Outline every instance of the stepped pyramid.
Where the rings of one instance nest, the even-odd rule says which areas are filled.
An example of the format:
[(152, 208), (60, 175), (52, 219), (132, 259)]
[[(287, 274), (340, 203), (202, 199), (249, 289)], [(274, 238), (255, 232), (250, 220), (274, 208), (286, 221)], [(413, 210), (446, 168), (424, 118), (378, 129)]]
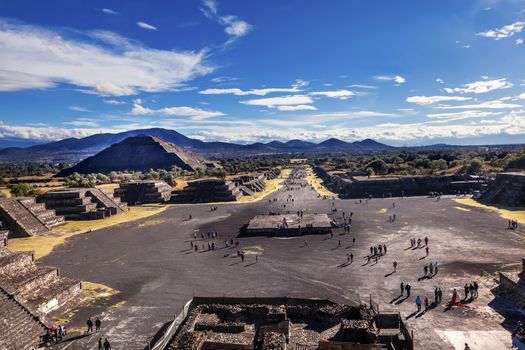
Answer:
[(186, 151), (173, 144), (154, 136), (146, 135), (138, 135), (140, 136), (130, 137), (105, 149), (97, 154), (84, 160), (71, 168), (64, 169), (55, 176), (67, 176), (75, 172), (82, 174), (95, 173), (108, 173), (112, 171), (140, 171), (145, 172), (151, 169), (170, 169), (175, 166), (187, 171), (195, 171), (199, 168), (203, 170), (214, 165), (201, 156), (192, 152)]
[(14, 198), (0, 198), (0, 218), (9, 228), (13, 235), (22, 236), (30, 236), (38, 234), (44, 234), (54, 227), (64, 223), (64, 217), (56, 215), (55, 210), (48, 210), (42, 203), (36, 203), (34, 198), (26, 197), (16, 197)]

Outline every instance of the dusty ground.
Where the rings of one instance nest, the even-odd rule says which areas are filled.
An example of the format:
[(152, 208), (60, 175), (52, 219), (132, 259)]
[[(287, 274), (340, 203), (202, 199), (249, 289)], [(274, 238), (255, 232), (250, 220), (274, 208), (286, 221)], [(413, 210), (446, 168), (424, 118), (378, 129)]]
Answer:
[[(83, 309), (70, 324), (71, 328), (83, 325), (88, 316), (103, 318), (103, 336), (108, 337), (115, 349), (143, 349), (163, 324), (170, 320), (193, 295), (206, 296), (288, 296), (325, 298), (348, 303), (372, 300), (379, 303), (381, 310), (400, 311), (413, 331), (417, 349), (462, 349), (465, 341), (471, 343), (473, 349), (503, 349), (512, 347), (511, 335), (505, 327), (514, 317), (501, 298), (493, 299), (495, 271), (517, 269), (525, 246), (525, 231), (507, 231), (507, 221), (495, 212), (463, 205), (450, 198), (443, 198), (439, 201), (427, 198), (377, 199), (361, 204), (353, 200), (322, 200), (314, 190), (305, 188), (294, 192), (281, 190), (256, 203), (220, 205), (217, 211), (210, 212), (210, 205), (171, 207), (156, 216), (95, 231), (70, 238), (67, 243), (40, 260), (42, 264), (60, 266), (63, 274), (106, 285), (118, 291), (111, 301)], [(328, 213), (333, 204), (338, 210), (338, 214), (353, 212), (353, 226), (349, 235), (337, 230), (333, 239), (327, 235), (289, 238), (257, 237), (238, 237), (239, 228), (255, 215), (270, 211), (303, 210), (314, 213)], [(414, 315), (416, 295), (432, 297), (435, 286), (442, 287), (444, 301), (450, 300), (452, 288), (458, 288), (462, 296), (463, 285), (474, 280), (480, 283), (480, 297), (464, 308), (445, 311), (441, 304), (425, 313)], [(91, 349), (96, 344), (97, 334), (68, 342), (61, 347), (71, 349)], [(249, 254), (243, 263), (231, 254), (233, 250), (224, 248), (224, 239), (236, 239)], [(365, 264), (370, 245), (387, 244), (388, 253), (376, 263)], [(424, 249), (409, 249), (409, 238), (429, 238), (430, 255), (426, 257)], [(431, 279), (419, 279), (423, 274), (423, 265), (439, 260), (440, 272)], [(217, 231), (219, 235), (215, 242), (219, 248), (215, 251), (203, 251), (208, 231)], [(400, 281), (413, 285), (410, 299), (398, 298)], [(190, 249), (190, 241), (195, 233), (199, 239), (199, 253)], [(347, 253), (353, 253), (356, 261), (346, 265)], [(397, 272), (391, 274), (394, 259), (399, 263)], [(295, 199), (294, 204), (285, 201), (290, 193)], [(390, 223), (389, 216), (395, 213), (398, 220)], [(278, 198), (278, 202), (267, 202), (274, 197)], [(255, 262), (255, 254), (259, 255), (259, 262)], [(338, 248), (339, 239), (343, 247)]]

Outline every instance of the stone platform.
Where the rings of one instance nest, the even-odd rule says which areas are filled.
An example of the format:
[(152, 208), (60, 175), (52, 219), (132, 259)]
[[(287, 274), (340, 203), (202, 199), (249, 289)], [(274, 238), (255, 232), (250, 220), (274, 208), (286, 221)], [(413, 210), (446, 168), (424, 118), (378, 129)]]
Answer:
[(159, 180), (145, 180), (141, 181), (133, 181), (120, 184), (118, 189), (115, 189), (114, 196), (120, 198), (121, 202), (125, 202), (129, 205), (133, 205), (141, 203), (155, 203), (166, 202), (171, 199), (173, 189), (166, 182)]
[(318, 233), (319, 234), (324, 234), (332, 232), (332, 227), (330, 218), (325, 214), (305, 214), (301, 217), (296, 214), (287, 214), (283, 215), (259, 215), (251, 219), (246, 229), (246, 233), (251, 234), (285, 234), (294, 235)]
[(113, 197), (113, 195), (97, 188), (71, 188), (63, 190), (50, 191), (39, 197), (38, 201), (44, 204), (47, 209), (52, 209), (58, 214), (62, 215), (69, 220), (83, 220), (100, 219), (123, 212), (127, 209), (127, 204), (121, 202), (119, 198)]

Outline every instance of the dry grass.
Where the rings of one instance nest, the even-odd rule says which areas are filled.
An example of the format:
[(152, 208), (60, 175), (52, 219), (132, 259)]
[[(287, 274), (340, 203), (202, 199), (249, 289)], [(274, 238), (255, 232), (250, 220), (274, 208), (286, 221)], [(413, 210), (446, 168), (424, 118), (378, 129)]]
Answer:
[(113, 193), (115, 189), (119, 188), (119, 184), (115, 183), (109, 183), (111, 184), (106, 184), (96, 185), (95, 187), (103, 190), (108, 193)]
[(270, 194), (276, 191), (281, 188), (283, 183), (289, 176), (292, 169), (286, 168), (281, 170), (281, 174), (278, 178), (266, 181), (266, 186), (264, 191), (254, 193), (254, 195), (250, 196), (242, 196), (238, 201), (232, 203), (248, 203), (255, 202), (261, 200)]
[(480, 208), (496, 212), (502, 217), (509, 220), (517, 220), (520, 224), (525, 224), (525, 208), (505, 208), (493, 206), (485, 205), (471, 198), (463, 198), (459, 199), (454, 199), (457, 203), (473, 207)]
[(130, 207), (129, 211), (109, 218), (98, 220), (91, 220), (69, 221), (64, 225), (56, 228), (49, 235), (42, 235), (23, 238), (15, 238), (9, 240), (9, 249), (12, 251), (35, 251), (35, 259), (39, 259), (49, 254), (56, 247), (66, 243), (67, 239), (74, 236), (92, 231), (119, 224), (153, 216), (167, 209), (169, 206), (153, 205), (144, 205), (142, 206)]
[(307, 170), (307, 182), (322, 196), (335, 197), (338, 195), (337, 194), (327, 189), (324, 185), (324, 181), (319, 178), (313, 171), (312, 167), (308, 167)]

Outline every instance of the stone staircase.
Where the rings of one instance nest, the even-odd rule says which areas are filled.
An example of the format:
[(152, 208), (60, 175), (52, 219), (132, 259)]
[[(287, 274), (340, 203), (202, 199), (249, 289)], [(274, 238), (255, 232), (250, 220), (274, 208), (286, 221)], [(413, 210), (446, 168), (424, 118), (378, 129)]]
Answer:
[(99, 207), (108, 208), (114, 209), (115, 212), (111, 214), (114, 215), (123, 212), (127, 210), (127, 204), (122, 202), (121, 202), (120, 198), (114, 196), (107, 193), (100, 189), (93, 188), (88, 191), (88, 193), (98, 205)]
[(18, 197), (20, 198), (4, 198), (0, 199), (0, 218), (9, 228), (14, 235), (23, 236), (30, 236), (47, 233), (52, 228), (64, 223), (64, 217), (57, 216), (53, 210), (47, 210), (43, 205), (36, 203), (34, 198)]
[(36, 349), (41, 342), (41, 338), (46, 332), (47, 328), (42, 322), (19, 302), (18, 302), (14, 296), (8, 293), (0, 286), (0, 349), (5, 350)]

